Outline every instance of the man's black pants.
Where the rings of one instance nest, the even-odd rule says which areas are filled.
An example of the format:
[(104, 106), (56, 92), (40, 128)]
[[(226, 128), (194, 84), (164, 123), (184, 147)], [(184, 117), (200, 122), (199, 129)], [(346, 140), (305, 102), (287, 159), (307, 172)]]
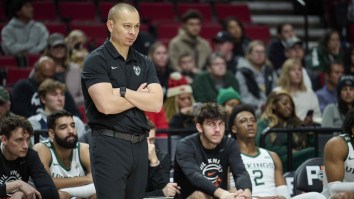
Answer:
[(99, 130), (100, 132), (93, 130), (93, 136), (90, 145), (90, 149), (91, 167), (93, 179), (96, 190), (96, 195), (98, 199), (142, 199), (144, 195), (147, 180), (148, 166), (148, 149), (146, 139), (136, 143), (132, 143), (129, 141), (113, 137), (102, 135), (99, 133), (105, 130)]

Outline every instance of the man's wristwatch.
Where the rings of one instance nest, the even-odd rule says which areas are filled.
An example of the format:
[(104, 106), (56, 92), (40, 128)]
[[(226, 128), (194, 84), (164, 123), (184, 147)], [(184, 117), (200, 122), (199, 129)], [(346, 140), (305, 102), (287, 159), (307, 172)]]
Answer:
[(126, 87), (120, 87), (120, 96), (124, 98), (126, 93)]

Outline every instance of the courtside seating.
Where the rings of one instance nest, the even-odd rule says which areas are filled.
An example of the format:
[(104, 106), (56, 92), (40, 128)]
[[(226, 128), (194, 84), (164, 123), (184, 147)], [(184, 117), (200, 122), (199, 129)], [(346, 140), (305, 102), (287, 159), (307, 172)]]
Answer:
[(323, 187), (323, 183), (322, 181), (324, 173), (324, 167), (323, 158), (321, 157), (315, 157), (317, 158), (312, 158), (307, 160), (298, 167), (295, 172), (294, 179), (294, 186), (295, 192), (296, 194), (300, 194), (302, 192), (322, 192)]

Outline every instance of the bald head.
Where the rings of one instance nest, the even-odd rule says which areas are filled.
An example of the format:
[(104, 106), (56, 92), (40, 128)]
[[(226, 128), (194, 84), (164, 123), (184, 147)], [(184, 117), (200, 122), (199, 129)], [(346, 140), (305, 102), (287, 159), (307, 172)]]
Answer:
[(137, 9), (131, 5), (126, 3), (119, 3), (117, 4), (110, 9), (108, 15), (108, 20), (116, 21), (114, 20), (118, 18), (116, 17), (119, 17), (119, 14), (123, 12), (136, 12), (138, 13)]
[(35, 78), (37, 82), (38, 83), (40, 84), (42, 82), (46, 79), (51, 78), (53, 78), (55, 74), (55, 65), (53, 59), (47, 56), (42, 56), (38, 61), (37, 65), (35, 69)]

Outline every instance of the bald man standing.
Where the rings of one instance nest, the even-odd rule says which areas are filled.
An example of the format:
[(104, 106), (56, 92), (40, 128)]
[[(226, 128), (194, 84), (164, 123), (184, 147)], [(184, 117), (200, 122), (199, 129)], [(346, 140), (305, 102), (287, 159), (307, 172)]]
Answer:
[[(102, 199), (121, 199), (125, 198), (134, 199), (143, 199), (147, 179), (148, 163), (148, 149), (146, 139), (149, 129), (144, 111), (157, 112), (161, 110), (163, 99), (162, 89), (159, 83), (153, 63), (147, 58), (131, 48), (139, 33), (140, 21), (139, 13), (132, 5), (120, 3), (112, 7), (108, 14), (107, 27), (110, 33), (110, 38), (99, 47), (88, 55), (85, 61), (81, 79), (86, 111), (88, 118), (88, 123), (92, 129), (92, 140), (90, 144), (91, 167), (97, 198)], [(159, 161), (149, 162), (153, 166), (157, 166)]]

